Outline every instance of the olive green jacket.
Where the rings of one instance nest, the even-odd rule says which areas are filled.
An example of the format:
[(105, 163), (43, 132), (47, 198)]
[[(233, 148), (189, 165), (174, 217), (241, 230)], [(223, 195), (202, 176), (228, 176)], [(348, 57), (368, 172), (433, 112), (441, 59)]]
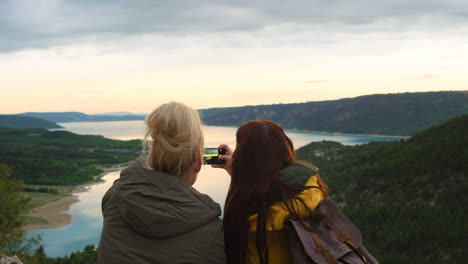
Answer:
[(224, 241), (222, 223), (219, 217), (221, 213), (220, 206), (208, 196), (200, 193), (193, 188), (185, 184), (178, 178), (172, 175), (144, 168), (140, 161), (136, 161), (133, 165), (122, 171), (120, 177), (106, 193), (102, 201), (102, 210), (104, 218), (104, 223), (98, 251), (98, 264), (139, 263), (225, 263)]

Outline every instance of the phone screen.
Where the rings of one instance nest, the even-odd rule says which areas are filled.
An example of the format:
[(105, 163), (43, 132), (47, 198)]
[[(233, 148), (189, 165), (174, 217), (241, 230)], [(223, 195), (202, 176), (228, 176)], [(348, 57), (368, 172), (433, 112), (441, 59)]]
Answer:
[(220, 150), (217, 148), (206, 148), (204, 149), (204, 153), (203, 160), (204, 164), (209, 165), (218, 165), (223, 164), (226, 162), (223, 160), (219, 160), (218, 157), (220, 154)]

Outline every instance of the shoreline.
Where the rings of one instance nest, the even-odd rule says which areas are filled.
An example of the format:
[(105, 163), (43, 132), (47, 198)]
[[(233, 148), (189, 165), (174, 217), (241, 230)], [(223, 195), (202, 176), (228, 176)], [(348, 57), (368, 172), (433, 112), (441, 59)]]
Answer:
[(117, 164), (110, 167), (104, 167), (98, 168), (104, 171), (98, 175), (94, 176), (94, 180), (83, 183), (73, 186), (73, 190), (66, 196), (57, 200), (52, 201), (38, 207), (29, 210), (22, 215), (28, 217), (37, 218), (48, 223), (35, 223), (22, 225), (22, 228), (25, 232), (36, 229), (53, 229), (63, 227), (72, 223), (72, 219), (71, 215), (67, 213), (70, 209), (71, 205), (79, 201), (78, 194), (89, 190), (90, 186), (100, 182), (103, 176), (111, 172), (121, 170), (129, 165), (127, 163), (120, 164)]
[(39, 207), (30, 210), (23, 216), (30, 217), (39, 218), (43, 220), (47, 221), (47, 224), (29, 224), (22, 227), (24, 231), (29, 231), (35, 229), (50, 229), (62, 227), (67, 225), (71, 223), (71, 214), (66, 213), (70, 208), (72, 204), (78, 202), (79, 200), (77, 195), (73, 195), (51, 202)]
[(408, 139), (412, 137), (410, 136), (388, 135), (380, 134), (357, 134), (353, 133), (337, 132), (317, 131), (310, 130), (306, 130), (291, 128), (284, 128), (287, 132), (288, 130), (290, 131), (306, 133), (326, 134), (335, 135), (354, 136), (366, 136), (379, 137), (398, 138)]
[[(303, 129), (291, 128), (283, 127), (285, 131), (289, 131), (303, 133), (325, 134), (334, 135), (355, 136), (367, 136), (380, 137), (397, 138), (408, 139), (412, 137), (413, 136), (403, 135), (395, 135), (375, 134), (355, 133), (336, 132), (322, 131), (309, 130)], [(240, 126), (230, 125), (220, 125), (222, 126), (216, 125), (210, 125), (204, 124), (204, 126), (221, 127), (228, 127), (237, 128)]]

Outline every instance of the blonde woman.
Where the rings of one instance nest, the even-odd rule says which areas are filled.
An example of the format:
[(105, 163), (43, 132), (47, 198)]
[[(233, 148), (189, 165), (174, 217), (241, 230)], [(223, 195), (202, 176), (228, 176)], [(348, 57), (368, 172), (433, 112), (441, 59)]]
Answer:
[(98, 253), (98, 263), (225, 263), (224, 242), (220, 212), (220, 206), (209, 197), (196, 191), (192, 186), (195, 182), (202, 165), (204, 142), (200, 118), (197, 112), (181, 103), (172, 102), (160, 106), (146, 118), (147, 131), (145, 137), (144, 155), (130, 166), (122, 171), (120, 177), (106, 193), (102, 201), (102, 208), (104, 223)]

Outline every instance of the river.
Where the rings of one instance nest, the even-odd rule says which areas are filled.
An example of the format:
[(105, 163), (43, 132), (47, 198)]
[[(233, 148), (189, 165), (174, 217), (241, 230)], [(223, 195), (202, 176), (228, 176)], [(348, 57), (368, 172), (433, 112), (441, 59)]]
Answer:
[[(29, 231), (29, 235), (41, 234), (45, 245), (45, 251), (48, 256), (54, 257), (67, 255), (74, 251), (83, 249), (86, 245), (99, 243), (102, 226), (101, 201), (102, 197), (106, 191), (119, 176), (120, 170), (105, 174), (102, 178), (102, 182), (90, 185), (86, 191), (77, 194), (79, 201), (71, 205), (67, 213), (71, 215), (72, 219), (71, 224), (60, 228), (50, 229), (37, 229)], [(115, 139), (125, 140), (134, 139), (142, 139), (144, 132), (144, 121), (118, 121), (116, 122), (96, 122), (60, 123), (67, 130), (79, 134), (93, 134)], [(401, 140), (397, 137), (362, 135), (349, 135), (305, 132), (289, 130), (285, 131), (293, 142), (296, 149), (314, 141), (330, 140), (340, 142), (346, 145), (364, 144), (370, 141), (376, 141)], [(230, 180), (228, 175), (224, 170), (214, 169), (209, 166), (203, 166), (194, 187), (201, 192), (209, 195), (222, 206), (224, 203)], [(236, 127), (224, 127), (204, 126), (205, 142), (205, 147), (216, 147), (222, 143), (235, 147), (235, 139)]]

